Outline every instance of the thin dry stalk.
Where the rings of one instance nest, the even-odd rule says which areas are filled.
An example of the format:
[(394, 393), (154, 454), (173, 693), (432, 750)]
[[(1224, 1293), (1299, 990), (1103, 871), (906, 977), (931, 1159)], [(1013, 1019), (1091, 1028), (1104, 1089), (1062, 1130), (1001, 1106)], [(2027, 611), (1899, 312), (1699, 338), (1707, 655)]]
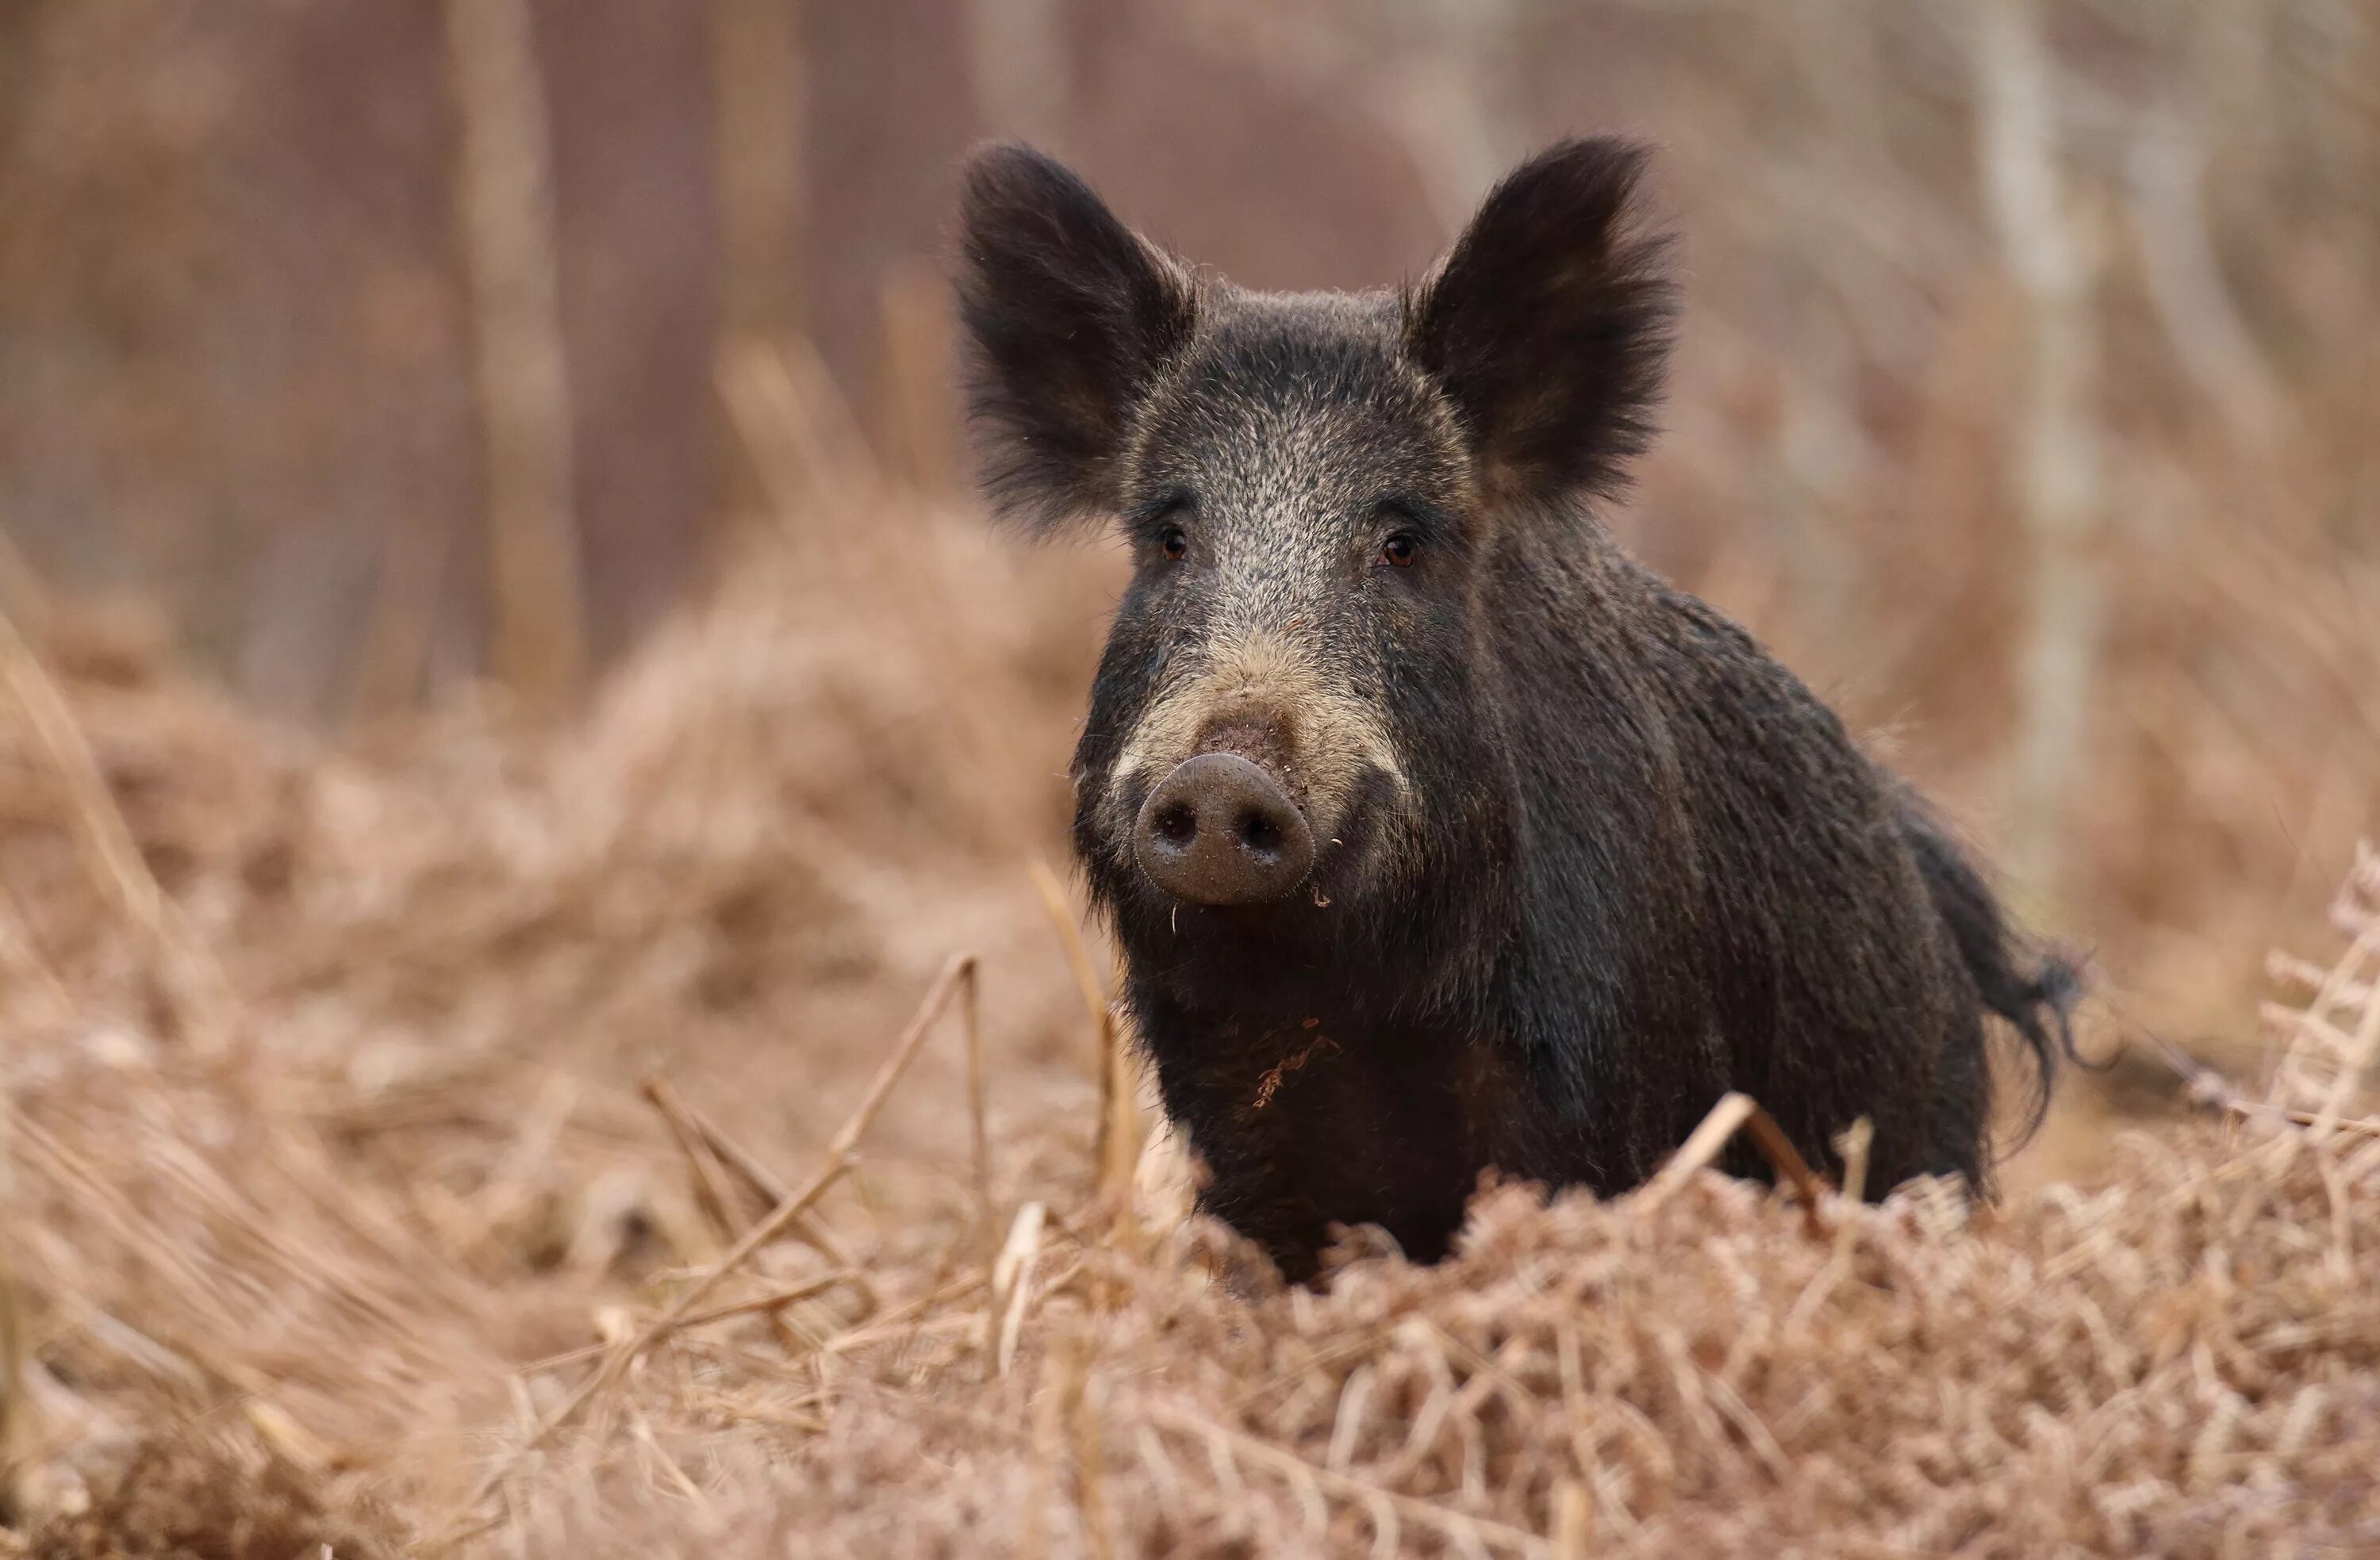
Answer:
[[(1864, 1197), (1874, 1138), (1873, 1123), (1866, 1116), (1856, 1119), (1842, 1135), (1840, 1146), (1845, 1164), (1844, 1197), (1847, 1203), (1857, 1204)], [(1837, 1231), (1837, 1255), (1847, 1256), (1856, 1238), (1855, 1225), (1845, 1219)]]
[(1116, 1019), (1061, 881), (1047, 863), (1037, 856), (1030, 865), (1030, 875), (1067, 959), (1095, 1038), (1100, 1108), (1094, 1153), (1095, 1196), (1115, 1210), (1119, 1232), (1135, 1238), (1132, 1190), (1140, 1153), (1138, 1107), (1129, 1053), (1122, 1044)]
[[(855, 1272), (840, 1270), (815, 1278), (691, 1314), (678, 1323), (678, 1331), (685, 1332), (736, 1317), (773, 1312), (827, 1292), (856, 1278)], [(600, 1356), (618, 1346), (614, 1343), (601, 1342), (541, 1358), (521, 1368), (522, 1374), (534, 1374)]]
[(522, 1457), (540, 1446), (571, 1421), (601, 1391), (616, 1382), (630, 1363), (685, 1324), (702, 1300), (763, 1247), (779, 1237), (853, 1167), (856, 1146), (920, 1049), (933, 1023), (963, 985), (972, 980), (978, 960), (965, 953), (949, 961), (849, 1119), (829, 1143), (820, 1166), (808, 1181), (787, 1197), (686, 1289), (662, 1316), (620, 1346), (540, 1423), (532, 1434), (499, 1460), (476, 1487), (468, 1506), (476, 1511), (499, 1489)]
[(682, 1496), (697, 1507), (708, 1506), (709, 1501), (703, 1491), (661, 1445), (647, 1417), (640, 1412), (631, 1414), (631, 1433), (647, 1454), (669, 1477), (672, 1483)]
[(1555, 1500), (1553, 1550), (1556, 1560), (1585, 1560), (1591, 1538), (1593, 1522), (1593, 1500), (1585, 1485), (1574, 1480), (1564, 1480), (1557, 1486)]
[(981, 1034), (978, 966), (971, 957), (965, 964), (960, 997), (965, 1056), (978, 1241), (988, 1255), (994, 1237), (994, 1211), (991, 1178), (991, 1155), (987, 1119), (985, 1070)]
[(930, 1318), (928, 1313), (967, 1297), (989, 1282), (989, 1273), (979, 1269), (958, 1280), (896, 1308), (869, 1326), (854, 1329), (825, 1340), (818, 1348), (822, 1355), (841, 1355), (887, 1342), (897, 1343), (926, 1327), (942, 1323), (971, 1323), (972, 1318), (957, 1317)]
[[(1847, 1214), (1837, 1220), (1832, 1249), (1828, 1260), (1805, 1286), (1785, 1315), (1784, 1326), (1789, 1332), (1801, 1326), (1820, 1306), (1850, 1271), (1857, 1237), (1858, 1223)], [(1851, 1204), (1857, 1204), (1863, 1195), (1874, 1135), (1870, 1119), (1861, 1116), (1837, 1139), (1837, 1146), (1845, 1162), (1844, 1199)]]
[(2342, 1116), (2326, 1121), (2324, 1112), (2299, 1107), (2286, 1107), (2244, 1094), (2225, 1072), (2195, 1058), (2161, 1036), (2147, 1033), (2140, 1037), (2149, 1052), (2182, 1082), (2186, 1099), (2245, 1120), (2274, 1120), (2345, 1134), (2380, 1138), (2380, 1120)]
[(1821, 1203), (1829, 1188), (1824, 1179), (1814, 1171), (1770, 1114), (1755, 1104), (1745, 1125), (1755, 1145), (1780, 1179), (1797, 1190), (1803, 1205), (1805, 1229), (1815, 1239), (1824, 1236), (1824, 1227), (1820, 1214)]
[[(757, 1155), (726, 1133), (698, 1107), (683, 1099), (664, 1079), (659, 1081), (672, 1101), (672, 1107), (713, 1156), (736, 1174), (758, 1197), (763, 1211), (782, 1203), (792, 1192), (788, 1185)], [(806, 1215), (789, 1227), (789, 1234), (809, 1245), (837, 1267), (850, 1268), (856, 1265), (836, 1239), (815, 1215)], [(859, 1281), (870, 1310), (876, 1305), (872, 1289), (868, 1288), (863, 1278)]]
[(1713, 1164), (1737, 1131), (1742, 1129), (1759, 1107), (1749, 1095), (1732, 1090), (1721, 1097), (1659, 1171), (1629, 1200), (1641, 1214), (1658, 1209), (1696, 1172)]
[(1145, 1240), (1134, 1193), (1144, 1143), (1136, 1067), (1111, 1014), (1101, 1027), (1101, 1117), (1097, 1146), (1097, 1198), (1111, 1210), (1111, 1231), (1126, 1250), (1141, 1250)]
[(311, 1477), (320, 1478), (327, 1473), (334, 1462), (334, 1450), (274, 1403), (262, 1396), (251, 1395), (241, 1400), (241, 1411), (262, 1443), (272, 1448), (276, 1455)]
[[(1842, 1131), (1842, 1200), (1853, 1204), (1868, 1193), (1868, 1155), (1876, 1147), (1876, 1123), (1862, 1116)], [(1838, 1249), (1850, 1249), (1853, 1237), (1846, 1232), (1837, 1232)]]
[(11, 620), (0, 613), (0, 672), (67, 797), (76, 840), (87, 874), (104, 900), (155, 950), (202, 1050), (218, 1048), (235, 1027), (230, 985), (203, 942), (154, 877), (71, 710), (58, 688)]
[(639, 1092), (661, 1117), (692, 1174), (698, 1202), (723, 1239), (733, 1240), (747, 1227), (747, 1220), (737, 1209), (737, 1200), (720, 1163), (686, 1112), (683, 1103), (667, 1079), (656, 1073), (640, 1082)]
[(1041, 1247), (1045, 1222), (1045, 1205), (1037, 1201), (1021, 1206), (1010, 1232), (992, 1265), (986, 1324), (993, 1337), (989, 1362), (991, 1375), (1005, 1376), (1011, 1368), (1031, 1292), (1033, 1270)]
[(1095, 1032), (1106, 1022), (1110, 1010), (1104, 990), (1061, 880), (1046, 861), (1038, 855), (1029, 863), (1028, 872), (1057, 937)]

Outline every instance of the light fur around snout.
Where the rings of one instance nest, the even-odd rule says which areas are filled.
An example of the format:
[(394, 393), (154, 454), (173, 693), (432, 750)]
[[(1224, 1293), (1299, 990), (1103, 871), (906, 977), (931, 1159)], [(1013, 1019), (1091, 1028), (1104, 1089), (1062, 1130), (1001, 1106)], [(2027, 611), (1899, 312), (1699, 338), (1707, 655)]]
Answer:
[(1159, 696), (1141, 719), (1113, 768), (1113, 781), (1106, 795), (1106, 833), (1128, 853), (1133, 819), (1126, 815), (1127, 798), (1139, 796), (1172, 768), (1198, 754), (1208, 733), (1263, 726), (1280, 730), (1283, 750), (1272, 766), (1319, 842), (1330, 840), (1343, 820), (1367, 771), (1386, 777), (1396, 806), (1410, 795), (1410, 783), (1375, 707), (1354, 694), (1349, 677), (1290, 637), (1270, 630), (1256, 630), (1207, 648), (1193, 670)]

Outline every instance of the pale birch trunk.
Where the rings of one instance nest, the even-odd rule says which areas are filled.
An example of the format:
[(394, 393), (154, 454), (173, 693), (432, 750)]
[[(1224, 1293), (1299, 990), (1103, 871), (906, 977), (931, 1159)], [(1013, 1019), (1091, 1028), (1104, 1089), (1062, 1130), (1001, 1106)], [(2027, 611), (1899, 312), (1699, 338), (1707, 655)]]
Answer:
[(472, 303), (491, 563), (494, 670), (528, 710), (548, 715), (568, 707), (583, 687), (587, 659), (580, 556), (574, 515), (572, 437), (566, 363), (560, 317), (549, 125), (528, 0), (447, 0), (445, 14), (455, 101), (462, 131), (459, 206)]
[(2015, 490), (2026, 545), (2016, 570), (2025, 603), (2016, 676), (2018, 720), (2010, 768), (2011, 836), (2009, 860), (2022, 882), (2054, 895), (2062, 877), (2065, 819), (2082, 770), (2105, 612), (2098, 551), (2102, 482), (2095, 390), (2098, 369), (2091, 260), (2075, 228), (2061, 167), (2055, 62), (2046, 50), (2034, 0), (1985, 0), (1975, 7), (1982, 172), (1989, 212), (2005, 261), (2025, 303), (2022, 392), (2015, 429)]

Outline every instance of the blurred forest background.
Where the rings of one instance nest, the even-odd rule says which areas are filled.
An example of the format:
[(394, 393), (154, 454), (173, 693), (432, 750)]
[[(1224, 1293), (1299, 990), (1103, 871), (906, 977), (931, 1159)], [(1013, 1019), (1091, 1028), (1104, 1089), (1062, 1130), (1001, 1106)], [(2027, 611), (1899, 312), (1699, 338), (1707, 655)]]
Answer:
[[(2380, 815), (2380, 0), (0, 0), (0, 1554), (1468, 1554), (1838, 1552), (2221, 1554), (2371, 1551), (2380, 1313), (2372, 1285), (2380, 858), (2355, 853)], [(1988, 1214), (1925, 1191), (1805, 1224), (1740, 1183), (1678, 1176), (1618, 1205), (1489, 1199), (1459, 1261), (1429, 1271), (1360, 1261), (1333, 1294), (1251, 1299), (1208, 1277), (1231, 1253), (1186, 1215), (1190, 1168), (1145, 1119), (1063, 860), (1067, 755), (1124, 561), (1113, 545), (1027, 549), (991, 531), (968, 490), (943, 254), (955, 168), (980, 137), (1025, 135), (1078, 165), (1130, 222), (1247, 285), (1356, 288), (1419, 274), (1503, 169), (1552, 138), (1605, 129), (1649, 137), (1688, 303), (1661, 440), (1611, 524), (1653, 562), (1747, 622), (1998, 862), (2023, 916), (2096, 959), (2087, 1048), (2154, 1033), (2219, 1068), (2183, 1119), (2170, 1053), (2071, 1087)]]
[[(904, 510), (966, 508), (941, 256), (955, 160), (981, 136), (1026, 135), (1076, 163), (1128, 219), (1188, 256), (1257, 287), (1356, 287), (1419, 272), (1503, 167), (1556, 135), (1621, 128), (1658, 141), (1659, 202), (1679, 233), (1689, 300), (1664, 438), (1616, 526), (1662, 568), (1746, 620), (2004, 861), (2030, 913), (2097, 954), (2118, 1016), (2201, 1046), (2246, 1035), (2264, 949), (2315, 914), (2380, 802), (2380, 10), (2367, 0), (1867, 0), (1864, 3), (1235, 0), (7, 0), (0, 9), (0, 574), (12, 615), (48, 597), (140, 603), (180, 653), (246, 701), (327, 741), (492, 683), (532, 707), (568, 708), (785, 502), (785, 462), (840, 472)], [(1036, 557), (984, 573), (982, 614), (1055, 612), (1054, 708), (1081, 697), (1105, 599), (1014, 588), (1015, 575), (1113, 581), (1113, 562)], [(1063, 752), (1038, 731), (987, 760), (1032, 792), (1054, 843)], [(798, 439), (755, 436), (791, 397)]]

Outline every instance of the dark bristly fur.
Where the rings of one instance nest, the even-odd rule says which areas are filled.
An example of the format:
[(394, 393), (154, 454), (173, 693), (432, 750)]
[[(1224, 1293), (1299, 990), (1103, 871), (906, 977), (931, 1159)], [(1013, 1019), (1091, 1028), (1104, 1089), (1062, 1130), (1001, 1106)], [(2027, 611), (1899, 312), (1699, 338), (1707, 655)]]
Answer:
[[(2026, 954), (1983, 880), (1903, 784), (1856, 752), (1834, 715), (1735, 624), (1627, 558), (1591, 513), (1648, 439), (1674, 302), (1658, 239), (1633, 214), (1642, 151), (1608, 139), (1557, 145), (1504, 180), (1437, 272), (1406, 294), (1268, 296), (1202, 282), (1118, 222), (1072, 174), (1023, 147), (978, 153), (965, 179), (961, 303), (976, 361), (972, 403), (994, 505), (1044, 530), (1078, 515), (1114, 515), (1137, 563), (1117, 612), (1075, 758), (1077, 853), (1129, 962), (1127, 1002), (1168, 1109), (1210, 1172), (1204, 1204), (1262, 1243), (1291, 1276), (1311, 1275), (1331, 1224), (1378, 1223), (1417, 1259), (1443, 1253), (1481, 1171), (1614, 1192), (1640, 1182), (1730, 1087), (1759, 1098), (1813, 1162), (1835, 1164), (1834, 1137), (1863, 1114), (1875, 1122), (1870, 1188), (1940, 1172), (1989, 1190), (1987, 1017), (2012, 1026), (2047, 1092), (2076, 985), (2070, 966)], [(1261, 765), (1303, 814), (1319, 848), (1310, 877), (1283, 901), (1224, 908), (1173, 901), (1139, 868), (1131, 840), (1143, 799), (1175, 765), (1220, 750)], [(1740, 1146), (1728, 1167), (1764, 1173)]]

